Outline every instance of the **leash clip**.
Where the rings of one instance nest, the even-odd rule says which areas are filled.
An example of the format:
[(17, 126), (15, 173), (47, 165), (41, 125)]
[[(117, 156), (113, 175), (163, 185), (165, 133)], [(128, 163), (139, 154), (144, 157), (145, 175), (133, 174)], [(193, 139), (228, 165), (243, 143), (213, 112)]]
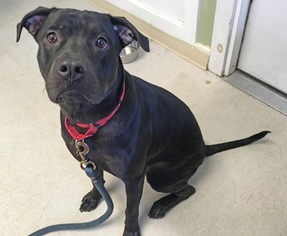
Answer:
[(85, 140), (79, 141), (77, 139), (75, 140), (76, 154), (81, 157), (80, 167), (81, 167), (84, 171), (86, 166), (91, 165), (93, 166), (93, 170), (96, 170), (96, 166), (95, 163), (94, 163), (87, 158), (86, 157), (86, 156), (89, 152), (89, 146), (83, 141)]

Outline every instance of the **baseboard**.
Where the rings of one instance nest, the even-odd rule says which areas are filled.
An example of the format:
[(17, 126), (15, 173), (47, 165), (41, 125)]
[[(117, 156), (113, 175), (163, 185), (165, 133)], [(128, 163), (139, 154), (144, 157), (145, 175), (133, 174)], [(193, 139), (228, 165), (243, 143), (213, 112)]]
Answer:
[(223, 79), (229, 83), (242, 90), (261, 101), (275, 109), (286, 115), (287, 115), (287, 95), (261, 82), (251, 77), (244, 73), (239, 70), (236, 70), (232, 75), (228, 77), (224, 77)]
[(124, 10), (119, 8), (112, 4), (104, 0), (85, 0), (104, 12), (108, 13), (115, 16), (123, 16), (135, 25), (137, 29), (149, 38), (172, 51), (188, 61), (205, 70), (207, 69), (208, 62), (209, 58), (209, 53), (199, 48), (199, 49), (193, 46), (158, 29), (128, 12)]

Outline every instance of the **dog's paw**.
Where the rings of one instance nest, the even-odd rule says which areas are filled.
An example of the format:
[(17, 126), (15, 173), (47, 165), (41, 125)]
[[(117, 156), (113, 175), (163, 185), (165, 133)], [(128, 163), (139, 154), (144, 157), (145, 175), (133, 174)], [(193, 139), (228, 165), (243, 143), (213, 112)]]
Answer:
[(167, 209), (163, 206), (162, 206), (159, 204), (154, 204), (150, 210), (149, 214), (147, 215), (151, 218), (156, 219), (160, 219), (164, 217), (167, 211)]
[(80, 211), (83, 212), (89, 212), (97, 208), (98, 204), (101, 199), (101, 195), (97, 195), (95, 196), (91, 191), (83, 197), (82, 202), (80, 207)]

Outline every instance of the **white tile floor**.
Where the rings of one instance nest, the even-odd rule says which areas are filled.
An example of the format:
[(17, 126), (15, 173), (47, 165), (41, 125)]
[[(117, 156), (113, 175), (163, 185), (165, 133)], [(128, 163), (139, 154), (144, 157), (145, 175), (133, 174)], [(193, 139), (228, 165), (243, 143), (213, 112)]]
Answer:
[[(189, 182), (197, 188), (197, 193), (168, 213), (164, 219), (154, 220), (148, 218), (147, 214), (152, 203), (163, 194), (154, 192), (146, 183), (140, 209), (140, 221), (142, 235), (187, 236), (243, 235), (278, 236), (287, 234), (287, 117), (281, 114), (257, 100), (233, 87), (211, 73), (200, 69), (155, 43), (151, 41), (151, 50), (149, 54), (141, 52), (139, 59), (133, 63), (125, 66), (128, 71), (156, 84), (160, 85), (171, 91), (184, 100), (193, 111), (201, 127), (205, 139), (208, 144), (244, 137), (262, 130), (271, 130), (272, 134), (268, 135), (265, 139), (249, 146), (219, 154), (207, 159), (198, 172)], [(38, 228), (57, 223), (89, 221), (101, 215), (105, 209), (105, 204), (101, 204), (95, 212), (81, 214), (78, 210), (81, 199), (91, 188), (90, 182), (66, 149), (60, 135), (59, 108), (50, 102), (45, 92), (43, 80), (40, 75), (36, 60), (37, 45), (29, 34), (24, 30), (19, 44), (15, 43), (16, 25), (26, 13), (40, 5), (89, 9), (96, 9), (83, 0), (31, 1), (10, 0), (0, 2), (0, 27), (1, 31), (0, 64), (1, 77), (0, 82), (0, 132), (1, 153), (0, 180), (0, 236), (27, 235)], [(125, 203), (124, 187), (121, 181), (106, 174), (107, 186), (115, 205), (114, 213), (108, 221), (95, 229), (72, 232), (59, 232), (51, 235), (98, 235), (113, 236), (122, 234), (124, 217)], [(206, 84), (204, 80), (210, 80), (211, 84)]]

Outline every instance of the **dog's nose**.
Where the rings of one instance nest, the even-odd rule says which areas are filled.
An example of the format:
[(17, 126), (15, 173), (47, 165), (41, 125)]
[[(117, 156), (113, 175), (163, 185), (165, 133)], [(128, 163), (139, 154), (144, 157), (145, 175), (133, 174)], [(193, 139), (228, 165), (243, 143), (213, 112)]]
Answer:
[(79, 79), (83, 76), (85, 72), (85, 68), (83, 64), (79, 61), (71, 60), (66, 60), (61, 62), (58, 67), (58, 73), (65, 79), (71, 80), (71, 82), (72, 82)]

